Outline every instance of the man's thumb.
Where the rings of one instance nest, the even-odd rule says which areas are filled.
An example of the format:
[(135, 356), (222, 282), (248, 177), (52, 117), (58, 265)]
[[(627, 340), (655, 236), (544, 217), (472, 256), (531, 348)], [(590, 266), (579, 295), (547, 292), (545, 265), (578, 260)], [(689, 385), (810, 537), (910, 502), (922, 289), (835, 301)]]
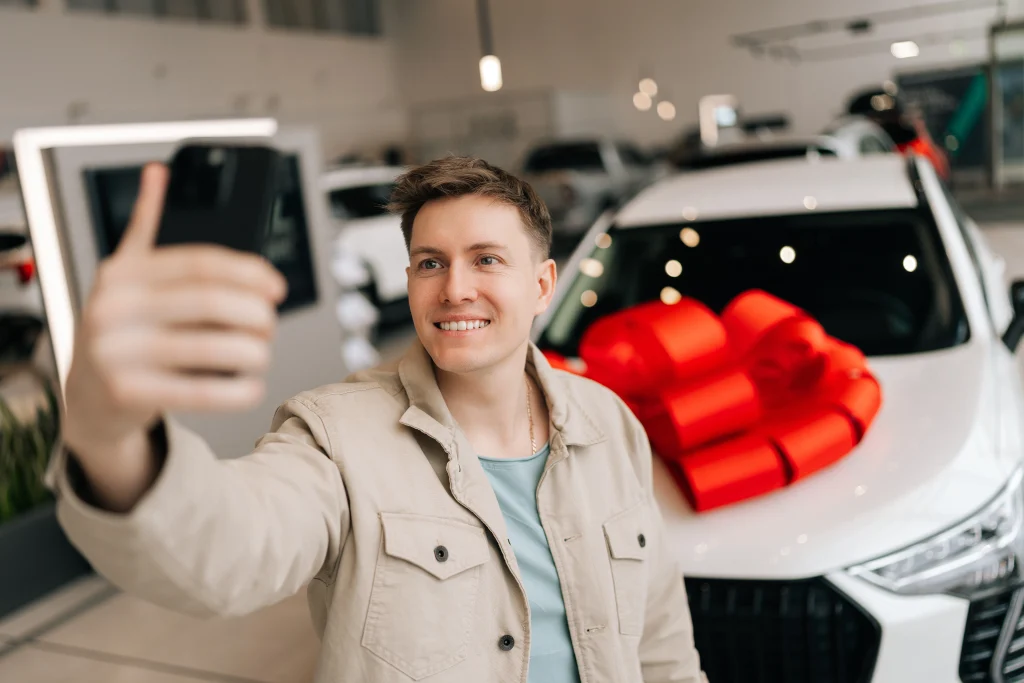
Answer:
[(118, 248), (117, 252), (148, 250), (154, 245), (160, 225), (169, 176), (169, 169), (162, 164), (152, 163), (144, 168), (141, 176), (140, 189), (129, 223)]

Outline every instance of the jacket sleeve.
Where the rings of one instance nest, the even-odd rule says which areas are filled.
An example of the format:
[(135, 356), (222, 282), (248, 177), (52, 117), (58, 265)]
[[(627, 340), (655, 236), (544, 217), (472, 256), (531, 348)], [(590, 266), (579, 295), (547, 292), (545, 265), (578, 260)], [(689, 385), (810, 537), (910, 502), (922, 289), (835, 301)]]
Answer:
[(325, 567), (334, 567), (349, 527), (347, 500), (340, 472), (331, 458), (327, 432), (317, 412), (300, 397), (281, 405), (273, 420), (271, 431), (259, 440), (253, 453), (233, 460), (218, 460), (203, 439), (171, 420), (164, 421), (168, 454), (153, 486), (128, 514), (113, 514), (91, 506), (81, 486), (75, 486), (74, 468), (63, 449), (54, 456), (47, 481), (57, 496), (57, 516), (71, 542), (101, 574), (124, 591), (173, 610), (204, 616), (239, 616), (295, 595)]
[(694, 643), (692, 622), (682, 572), (667, 551), (662, 517), (653, 493), (653, 474), (652, 453), (646, 433), (637, 419), (630, 414), (630, 424), (635, 443), (634, 454), (638, 474), (647, 496), (652, 517), (654, 540), (647, 599), (644, 628), (639, 650), (644, 683), (707, 683), (706, 678), (700, 667), (700, 659)]

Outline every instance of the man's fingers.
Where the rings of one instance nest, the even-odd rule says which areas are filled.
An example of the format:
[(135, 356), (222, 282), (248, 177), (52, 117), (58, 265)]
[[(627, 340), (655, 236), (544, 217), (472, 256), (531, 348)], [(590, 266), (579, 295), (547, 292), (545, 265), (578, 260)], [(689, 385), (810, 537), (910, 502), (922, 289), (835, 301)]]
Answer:
[(133, 209), (132, 217), (117, 249), (118, 253), (137, 252), (151, 249), (155, 244), (160, 225), (169, 177), (169, 170), (163, 164), (149, 164), (143, 169), (140, 186), (140, 190)]
[(277, 304), (283, 301), (287, 292), (287, 283), (282, 274), (265, 259), (260, 256), (213, 245), (182, 245), (165, 247), (155, 252), (146, 265), (148, 282), (152, 285), (179, 283), (187, 283), (196, 285), (219, 284), (254, 292)]
[(193, 285), (187, 287), (164, 288), (147, 298), (148, 305), (137, 314), (137, 320), (154, 323), (160, 326), (195, 327), (210, 326), (240, 331), (246, 331), (266, 339), (272, 337), (276, 327), (277, 315), (274, 306), (262, 297), (243, 290), (222, 287), (208, 288)]
[(98, 341), (96, 354), (104, 365), (116, 368), (117, 373), (125, 371), (162, 369), (185, 372), (200, 371), (222, 373), (263, 374), (270, 365), (271, 351), (269, 342), (264, 338), (242, 332), (213, 329), (168, 329), (151, 328), (129, 331)]
[(262, 374), (270, 366), (270, 345), (264, 340), (240, 333), (182, 331), (163, 335), (152, 346), (157, 362), (164, 367), (174, 369), (246, 374)]
[(139, 370), (141, 371), (121, 375), (114, 389), (118, 403), (145, 409), (176, 412), (234, 412), (253, 408), (264, 398), (265, 386), (261, 378), (243, 376), (235, 377), (220, 377), (208, 375), (195, 375), (176, 372)]

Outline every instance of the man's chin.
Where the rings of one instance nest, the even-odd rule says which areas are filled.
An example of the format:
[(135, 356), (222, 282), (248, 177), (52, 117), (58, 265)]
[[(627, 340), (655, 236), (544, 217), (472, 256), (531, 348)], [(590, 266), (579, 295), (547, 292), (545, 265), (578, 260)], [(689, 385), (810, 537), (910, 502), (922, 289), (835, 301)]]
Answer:
[(494, 362), (487, 350), (476, 348), (445, 348), (445, 344), (438, 344), (427, 349), (435, 365), (442, 371), (455, 374), (466, 374), (486, 368)]

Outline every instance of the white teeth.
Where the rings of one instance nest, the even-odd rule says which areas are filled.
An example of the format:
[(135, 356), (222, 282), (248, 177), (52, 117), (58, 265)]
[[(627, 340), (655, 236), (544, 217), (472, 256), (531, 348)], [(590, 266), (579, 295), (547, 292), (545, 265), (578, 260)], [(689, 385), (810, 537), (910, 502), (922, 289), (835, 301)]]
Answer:
[(447, 321), (441, 322), (437, 325), (444, 331), (463, 331), (479, 329), (488, 326), (489, 322), (485, 320), (475, 320), (471, 321)]

